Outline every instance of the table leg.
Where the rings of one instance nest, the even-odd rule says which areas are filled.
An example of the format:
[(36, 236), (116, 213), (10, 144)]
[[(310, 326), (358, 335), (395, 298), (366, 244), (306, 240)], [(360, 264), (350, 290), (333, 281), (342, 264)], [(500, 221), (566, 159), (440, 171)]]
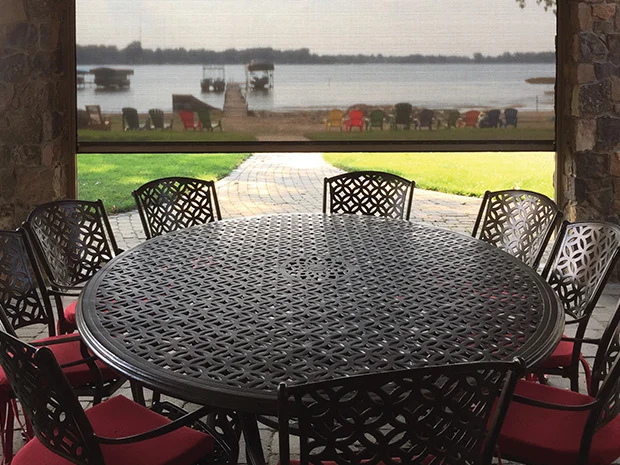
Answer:
[(144, 406), (145, 405), (145, 401), (143, 387), (138, 382), (131, 380), (130, 381), (130, 385), (133, 398), (134, 401), (139, 404)]
[(244, 436), (246, 448), (246, 456), (248, 461), (248, 465), (266, 465), (266, 463), (262, 446), (256, 415), (244, 413), (239, 413), (240, 420)]

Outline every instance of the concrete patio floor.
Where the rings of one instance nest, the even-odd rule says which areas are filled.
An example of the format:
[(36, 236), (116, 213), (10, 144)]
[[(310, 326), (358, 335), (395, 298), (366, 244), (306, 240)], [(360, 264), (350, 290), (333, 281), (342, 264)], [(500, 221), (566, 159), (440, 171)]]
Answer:
[[(216, 183), (216, 187), (223, 219), (268, 214), (300, 212), (320, 212), (322, 207), (323, 178), (342, 172), (323, 161), (321, 154), (315, 153), (292, 154), (288, 153), (264, 153), (253, 155), (228, 176)], [(411, 221), (421, 221), (466, 234), (471, 233), (481, 199), (415, 189)], [(137, 211), (110, 216), (110, 220), (120, 247), (125, 249), (141, 243), (145, 238)], [(589, 336), (600, 335), (620, 296), (620, 284), (609, 284), (599, 302), (589, 327)], [(278, 462), (277, 432), (262, 426), (261, 433), (265, 455), (269, 464), (274, 465)], [(119, 393), (131, 397), (130, 389), (126, 385)], [(553, 380), (554, 384), (568, 386), (563, 380)], [(20, 438), (15, 440), (15, 448), (22, 446)], [(586, 349), (584, 355), (592, 357), (594, 352)], [(37, 337), (40, 333), (30, 333), (25, 337)], [(243, 451), (240, 456), (240, 462), (246, 461)], [(193, 407), (181, 402), (176, 402), (188, 408)]]

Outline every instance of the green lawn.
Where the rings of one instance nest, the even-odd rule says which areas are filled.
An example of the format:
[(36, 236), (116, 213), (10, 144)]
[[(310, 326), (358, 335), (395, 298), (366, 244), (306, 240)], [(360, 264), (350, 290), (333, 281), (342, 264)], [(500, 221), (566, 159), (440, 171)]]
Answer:
[(509, 127), (488, 129), (468, 128), (456, 130), (444, 129), (431, 131), (425, 130), (394, 130), (386, 129), (382, 131), (378, 130), (360, 132), (354, 129), (350, 132), (341, 131), (324, 131), (305, 134), (308, 139), (318, 141), (343, 140), (347, 141), (382, 140), (401, 140), (424, 141), (438, 140), (461, 141), (465, 140), (469, 141), (508, 140), (554, 140), (554, 128), (521, 128), (517, 129)]
[(471, 153), (327, 153), (322, 156), (329, 163), (346, 171), (365, 170), (387, 171), (414, 180), (419, 188), (470, 196), (482, 196), (485, 190), (497, 190), (515, 188), (533, 190), (553, 198), (554, 152), (473, 152)]
[(208, 180), (220, 179), (226, 176), (251, 154), (246, 154), (230, 153), (232, 154), (78, 154), (78, 199), (89, 200), (102, 199), (108, 212), (119, 212), (128, 211), (135, 208), (135, 204), (131, 192), (145, 182), (162, 177), (175, 176), (185, 176)]

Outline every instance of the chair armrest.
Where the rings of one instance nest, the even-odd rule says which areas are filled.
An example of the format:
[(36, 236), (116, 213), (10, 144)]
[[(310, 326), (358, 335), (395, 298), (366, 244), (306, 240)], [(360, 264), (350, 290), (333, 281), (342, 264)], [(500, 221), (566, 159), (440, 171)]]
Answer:
[(597, 405), (597, 401), (586, 403), (588, 404), (574, 405), (558, 404), (541, 401), (529, 398), (514, 394), (512, 397), (511, 402), (515, 402), (536, 407), (549, 409), (553, 410), (572, 411), (586, 411), (591, 409)]
[[(164, 435), (189, 424), (204, 416), (212, 410), (208, 407), (203, 407), (193, 412), (191, 412), (171, 422), (149, 431), (130, 436), (115, 438), (103, 437), (95, 434), (95, 438), (102, 444), (120, 445), (147, 440)], [(217, 433), (213, 433), (209, 432), (212, 436), (216, 437)]]

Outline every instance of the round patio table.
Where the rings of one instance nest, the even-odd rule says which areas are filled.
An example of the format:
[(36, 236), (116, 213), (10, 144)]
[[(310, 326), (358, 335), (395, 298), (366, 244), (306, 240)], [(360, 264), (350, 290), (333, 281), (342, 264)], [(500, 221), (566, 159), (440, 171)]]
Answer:
[(536, 272), (512, 256), (472, 237), (420, 223), (366, 216), (309, 214), (286, 214), (219, 221), (154, 238), (114, 258), (86, 286), (78, 303), (77, 326), (86, 343), (101, 359), (125, 375), (163, 393), (199, 404), (217, 406), (251, 414), (276, 414), (278, 383), (303, 383), (362, 373), (483, 360), (508, 360), (520, 355), (531, 368), (551, 353), (562, 335), (564, 316), (554, 292)]

